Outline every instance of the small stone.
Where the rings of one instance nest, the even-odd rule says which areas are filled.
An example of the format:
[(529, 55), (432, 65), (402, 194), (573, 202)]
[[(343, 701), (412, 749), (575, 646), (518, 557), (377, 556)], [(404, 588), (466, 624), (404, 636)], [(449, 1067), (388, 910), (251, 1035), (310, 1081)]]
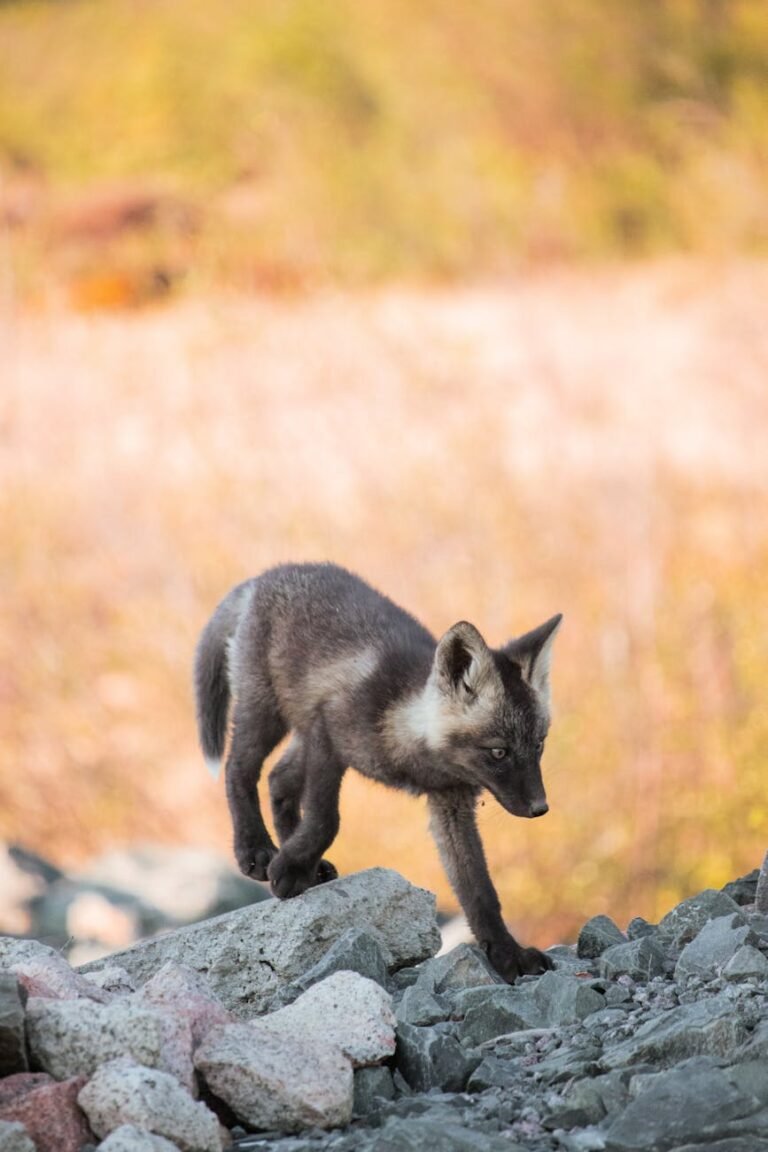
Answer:
[(427, 1092), (435, 1088), (448, 1092), (462, 1092), (479, 1059), (468, 1054), (453, 1036), (439, 1033), (433, 1029), (401, 1024), (397, 1030), (397, 1066), (411, 1088), (419, 1092)]
[(212, 1030), (195, 1055), (195, 1063), (210, 1090), (231, 1108), (239, 1120), (256, 1128), (296, 1132), (308, 1127), (329, 1128), (346, 1126), (351, 1120), (353, 1100), (353, 1077), (352, 1066), (339, 1047), (315, 1035), (301, 1036), (254, 1029), (253, 1024), (239, 1023)]
[(594, 959), (598, 957), (609, 947), (616, 944), (625, 943), (627, 939), (615, 923), (607, 915), (598, 915), (586, 922), (580, 931), (577, 944), (577, 953), (580, 958)]
[(605, 1007), (605, 998), (578, 978), (560, 973), (548, 971), (541, 976), (535, 986), (533, 997), (542, 1010), (543, 1026), (562, 1026), (579, 1022), (592, 1013), (599, 1011)]
[(658, 933), (658, 927), (650, 923), (642, 917), (635, 917), (629, 923), (627, 927), (626, 933), (628, 940), (636, 940), (648, 936), (652, 936)]
[(35, 1145), (23, 1125), (19, 1123), (0, 1120), (0, 1152), (36, 1152)]
[(0, 972), (0, 1078), (16, 1073), (26, 1071), (28, 1067), (26, 1051), (24, 1023), (24, 1010), (19, 992), (17, 977), (11, 973)]
[(459, 1039), (464, 1047), (476, 1047), (498, 1036), (524, 1029), (546, 1027), (546, 1012), (540, 1003), (525, 989), (506, 986), (467, 989), (452, 998), (453, 1016), (464, 1016), (458, 1028)]
[(748, 1035), (744, 1021), (734, 1010), (731, 1002), (719, 996), (671, 1009), (659, 1016), (653, 1016), (638, 1028), (632, 1037), (606, 1050), (602, 1062), (609, 1068), (618, 1068), (641, 1063), (653, 1063), (665, 1068), (693, 1056), (710, 1055), (727, 1059), (742, 1049)]
[(485, 954), (479, 947), (465, 943), (461, 943), (450, 951), (423, 964), (420, 976), (420, 983), (424, 983), (428, 979), (432, 989), (436, 994), (482, 986), (496, 986), (505, 984), (492, 967)]
[(154, 1134), (146, 1129), (130, 1124), (125, 1124), (111, 1132), (99, 1146), (98, 1152), (178, 1152), (177, 1146), (162, 1136)]
[(353, 1111), (354, 1116), (366, 1117), (378, 1111), (382, 1104), (393, 1099), (395, 1092), (392, 1075), (389, 1068), (380, 1066), (359, 1068), (354, 1072)]
[(722, 971), (726, 980), (733, 982), (745, 980), (763, 980), (768, 978), (768, 961), (762, 953), (752, 945), (747, 944), (737, 949)]
[(398, 1022), (421, 1026), (427, 1026), (447, 1019), (450, 1014), (450, 1009), (442, 998), (438, 999), (430, 992), (421, 987), (417, 984), (405, 990), (397, 1007), (396, 1016)]
[(74, 971), (57, 951), (35, 940), (21, 939), (0, 936), (0, 970), (15, 974), (30, 997), (42, 997), (62, 999), (85, 998), (100, 1003), (107, 1003), (111, 998), (109, 994), (88, 981), (81, 975)]
[(291, 1002), (304, 991), (339, 971), (352, 971), (387, 988), (389, 950), (384, 947), (377, 934), (353, 926), (334, 942), (322, 958), (286, 989), (283, 1000), (286, 1004)]
[(222, 1144), (219, 1123), (215, 1115), (202, 1102), (196, 1102), (174, 1077), (164, 1072), (139, 1065), (128, 1058), (121, 1058), (101, 1065), (78, 1095), (79, 1104), (88, 1117), (94, 1132), (102, 1138), (126, 1124), (132, 1124), (169, 1140), (184, 1152), (221, 1152)]
[(739, 913), (709, 920), (689, 943), (682, 950), (675, 969), (675, 980), (683, 981), (693, 976), (712, 977), (728, 962), (743, 945), (753, 945), (758, 941), (741, 915)]
[(634, 980), (644, 982), (658, 975), (663, 975), (666, 970), (666, 956), (662, 948), (654, 937), (646, 936), (623, 944), (615, 945), (607, 949), (600, 958), (600, 973), (603, 978), (613, 980), (626, 975)]
[(200, 1044), (212, 1027), (233, 1022), (235, 1018), (212, 992), (204, 978), (194, 970), (183, 965), (170, 962), (161, 967), (140, 990), (135, 999), (137, 1003), (144, 1003), (174, 1015), (187, 1023), (191, 1034), (193, 1048)]
[(78, 1094), (85, 1082), (85, 1077), (74, 1077), (58, 1083), (45, 1077), (45, 1082), (38, 1081), (26, 1091), (21, 1077), (9, 1077), (17, 1082), (20, 1093), (0, 1107), (0, 1120), (22, 1123), (39, 1152), (79, 1152), (82, 1144), (93, 1137), (86, 1120), (78, 1105)]

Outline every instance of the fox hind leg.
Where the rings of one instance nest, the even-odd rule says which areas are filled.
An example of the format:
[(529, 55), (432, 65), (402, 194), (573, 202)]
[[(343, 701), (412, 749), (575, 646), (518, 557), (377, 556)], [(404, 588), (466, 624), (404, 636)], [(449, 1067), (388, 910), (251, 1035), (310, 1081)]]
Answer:
[[(271, 805), (275, 828), (280, 844), (285, 844), (295, 833), (301, 821), (301, 799), (305, 788), (306, 760), (304, 747), (300, 738), (295, 735), (288, 748), (270, 773), (269, 786)], [(324, 883), (336, 878), (338, 874), (336, 869), (330, 861), (321, 859), (317, 868), (315, 884)]]
[(286, 734), (286, 727), (277, 709), (266, 708), (263, 704), (256, 708), (238, 700), (235, 710), (232, 740), (226, 764), (226, 789), (234, 833), (234, 852), (240, 871), (256, 880), (266, 880), (269, 863), (277, 853), (262, 816), (257, 787), (264, 759)]

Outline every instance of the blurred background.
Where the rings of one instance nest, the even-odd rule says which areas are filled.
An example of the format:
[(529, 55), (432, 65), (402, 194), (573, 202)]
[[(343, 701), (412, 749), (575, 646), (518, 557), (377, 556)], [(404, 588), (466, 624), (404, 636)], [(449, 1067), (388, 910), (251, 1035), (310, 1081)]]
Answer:
[[(467, 617), (496, 645), (562, 610), (553, 671), (555, 719), (544, 760), (551, 814), (529, 825), (487, 801), (480, 815), (489, 858), (510, 924), (540, 946), (569, 938), (590, 914), (656, 919), (681, 897), (757, 867), (768, 843), (768, 314), (768, 9), (762, 0), (472, 0), (333, 0), (3, 0), (0, 24), (0, 841), (21, 844), (72, 876), (101, 854), (133, 845), (194, 846), (232, 858), (223, 783), (210, 780), (196, 746), (190, 680), (194, 643), (210, 612), (232, 584), (280, 560), (330, 559), (356, 570), (439, 632)], [(347, 774), (340, 836), (330, 855), (341, 871), (391, 865), (456, 909), (428, 833), (425, 805)]]

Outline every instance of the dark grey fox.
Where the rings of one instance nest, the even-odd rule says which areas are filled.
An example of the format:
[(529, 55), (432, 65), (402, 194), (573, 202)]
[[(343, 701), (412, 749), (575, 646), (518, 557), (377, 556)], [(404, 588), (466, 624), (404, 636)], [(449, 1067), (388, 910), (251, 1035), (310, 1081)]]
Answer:
[[(199, 736), (209, 766), (217, 772), (226, 743), (230, 697), (234, 697), (233, 731), (226, 767), (226, 788), (234, 829), (234, 851), (240, 869), (247, 875), (270, 882), (275, 896), (289, 898), (338, 875), (330, 862), (321, 858), (339, 831), (339, 788), (348, 765), (375, 781), (428, 797), (432, 830), (451, 883), (475, 935), (497, 971), (507, 980), (552, 967), (548, 957), (534, 948), (522, 948), (505, 927), (475, 821), (475, 807), (482, 789), (488, 789), (504, 808), (520, 817), (542, 816), (548, 809), (539, 765), (549, 724), (549, 672), (552, 646), (561, 615), (493, 651), (474, 626), (462, 620), (438, 641), (414, 618), (357, 577), (332, 563), (279, 566), (234, 588), (220, 604), (202, 634), (196, 653), (195, 682)], [(290, 730), (292, 739), (268, 779), (279, 850), (274, 846), (263, 820), (256, 788), (264, 759)]]

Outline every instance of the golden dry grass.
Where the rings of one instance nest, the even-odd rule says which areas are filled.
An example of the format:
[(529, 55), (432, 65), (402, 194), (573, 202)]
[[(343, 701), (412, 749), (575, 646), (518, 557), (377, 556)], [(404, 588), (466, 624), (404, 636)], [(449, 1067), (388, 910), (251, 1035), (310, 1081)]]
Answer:
[[(281, 559), (330, 558), (362, 573), (438, 631), (467, 616), (495, 643), (561, 609), (566, 615), (554, 667), (555, 722), (545, 758), (551, 813), (530, 825), (506, 815), (489, 799), (482, 814), (491, 864), (509, 917), (527, 938), (548, 944), (597, 911), (656, 916), (683, 894), (756, 866), (768, 840), (766, 679), (768, 675), (768, 531), (766, 266), (669, 263), (596, 274), (569, 272), (445, 292), (329, 293), (291, 302), (227, 297), (201, 298), (136, 315), (0, 314), (0, 604), (0, 831), (69, 865), (116, 841), (151, 838), (229, 847), (224, 788), (208, 779), (195, 745), (189, 679), (194, 641), (210, 610), (232, 583)], [(350, 772), (344, 786), (342, 832), (331, 856), (343, 870), (390, 864), (453, 903), (428, 836), (423, 803), (374, 787)]]

